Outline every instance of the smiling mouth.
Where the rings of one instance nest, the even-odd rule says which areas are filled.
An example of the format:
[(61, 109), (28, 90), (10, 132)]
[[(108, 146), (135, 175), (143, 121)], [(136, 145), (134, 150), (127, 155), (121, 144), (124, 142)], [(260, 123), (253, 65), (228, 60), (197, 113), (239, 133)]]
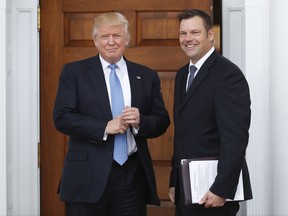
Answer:
[(184, 46), (189, 49), (193, 49), (198, 45), (193, 44), (188, 44)]

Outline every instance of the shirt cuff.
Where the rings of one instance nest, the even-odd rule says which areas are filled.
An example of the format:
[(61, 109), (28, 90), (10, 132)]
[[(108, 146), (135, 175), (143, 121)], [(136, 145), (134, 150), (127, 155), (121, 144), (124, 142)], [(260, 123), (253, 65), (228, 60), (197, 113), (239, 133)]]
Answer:
[(139, 126), (138, 128), (134, 128), (133, 126), (133, 134), (136, 135), (137, 135), (139, 131)]
[(103, 141), (106, 141), (107, 140), (108, 134), (106, 133), (106, 129), (104, 132)]

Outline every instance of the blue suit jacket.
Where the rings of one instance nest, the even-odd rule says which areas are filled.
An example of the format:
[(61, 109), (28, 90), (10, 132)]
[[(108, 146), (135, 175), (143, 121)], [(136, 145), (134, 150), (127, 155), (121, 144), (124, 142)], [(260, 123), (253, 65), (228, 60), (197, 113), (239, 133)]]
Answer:
[(250, 124), (250, 97), (248, 84), (243, 74), (237, 66), (225, 58), (214, 51), (204, 63), (200, 69), (187, 93), (186, 92), (186, 83), (189, 65), (187, 64), (178, 71), (175, 82), (174, 109), (174, 124), (175, 128), (174, 145), (174, 154), (172, 162), (172, 169), (170, 182), (170, 186), (177, 186), (177, 176), (181, 159), (215, 157), (219, 158), (218, 169), (218, 174), (213, 184), (210, 189), (213, 193), (222, 197), (233, 199), (235, 194), (241, 169), (243, 170), (244, 195), (246, 200), (252, 198), (252, 194), (248, 169), (246, 164), (245, 155), (249, 135), (248, 132)]
[[(61, 132), (69, 136), (69, 146), (64, 165), (59, 191), (61, 200), (72, 202), (96, 202), (102, 196), (111, 169), (113, 158), (114, 136), (109, 135), (107, 140), (103, 142), (103, 137), (106, 126), (108, 122), (112, 117), (107, 89), (103, 70), (100, 62), (99, 55), (94, 57), (71, 63), (65, 65), (60, 77), (58, 90), (53, 115), (56, 128)], [(157, 194), (154, 173), (150, 154), (148, 149), (147, 138), (152, 138), (162, 135), (166, 130), (170, 123), (169, 117), (164, 105), (160, 88), (160, 81), (156, 72), (144, 66), (130, 62), (126, 60), (131, 88), (131, 106), (139, 108), (140, 114), (140, 126), (138, 134), (135, 139), (141, 161), (145, 172), (145, 176), (150, 189), (150, 195), (148, 203), (156, 204), (160, 203)]]

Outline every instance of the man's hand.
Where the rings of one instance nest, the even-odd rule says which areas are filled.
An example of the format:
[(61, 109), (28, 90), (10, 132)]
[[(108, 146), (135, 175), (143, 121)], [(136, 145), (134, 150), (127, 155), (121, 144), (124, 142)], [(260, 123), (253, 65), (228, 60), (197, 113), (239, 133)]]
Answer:
[(140, 116), (139, 109), (134, 107), (127, 107), (127, 105), (123, 111), (121, 116), (122, 116), (126, 123), (127, 124), (135, 128), (138, 128), (140, 124)]
[(129, 126), (124, 120), (122, 116), (120, 116), (116, 117), (116, 118), (109, 121), (106, 127), (106, 130), (105, 130), (107, 134), (124, 134), (128, 128)]
[(175, 187), (170, 187), (172, 188), (169, 188), (168, 194), (169, 198), (172, 203), (175, 203)]
[(224, 205), (226, 201), (226, 199), (222, 197), (218, 196), (214, 194), (210, 191), (208, 191), (201, 199), (199, 203), (198, 204), (202, 205), (203, 203), (205, 208), (216, 207), (220, 207)]

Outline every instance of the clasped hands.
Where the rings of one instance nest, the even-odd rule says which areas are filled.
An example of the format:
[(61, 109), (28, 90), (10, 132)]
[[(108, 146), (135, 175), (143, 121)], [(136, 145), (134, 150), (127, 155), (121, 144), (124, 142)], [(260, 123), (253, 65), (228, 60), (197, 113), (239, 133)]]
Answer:
[(130, 126), (134, 128), (138, 128), (140, 124), (140, 116), (139, 109), (134, 107), (130, 107), (126, 106), (122, 112), (122, 114), (113, 119), (109, 121), (106, 127), (106, 133), (109, 134), (116, 134), (121, 133), (119, 134), (124, 134)]

